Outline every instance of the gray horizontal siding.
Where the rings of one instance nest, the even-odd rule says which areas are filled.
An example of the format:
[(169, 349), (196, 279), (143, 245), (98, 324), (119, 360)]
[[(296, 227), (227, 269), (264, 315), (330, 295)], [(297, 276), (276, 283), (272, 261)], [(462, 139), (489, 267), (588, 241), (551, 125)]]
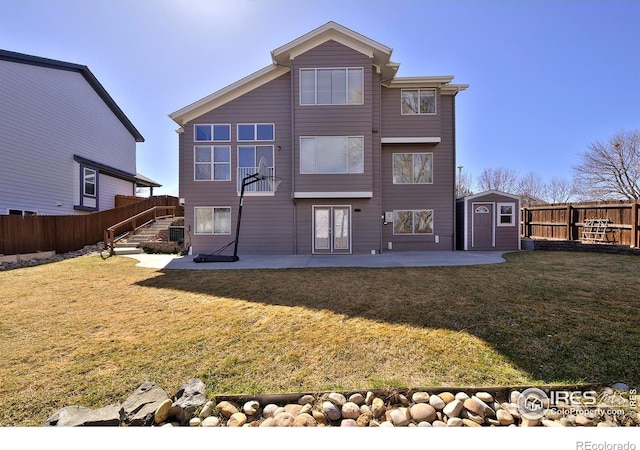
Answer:
[[(77, 163), (73, 160), (74, 153), (130, 173), (136, 173), (136, 144), (134, 138), (87, 82), (79, 73), (4, 61), (0, 61), (0, 146), (3, 162), (0, 166), (0, 214), (6, 213), (6, 209), (17, 207), (36, 211), (40, 214), (78, 214), (73, 208), (79, 200)], [(132, 189), (132, 183), (123, 191), (106, 189), (106, 194), (117, 193), (130, 196)]]
[[(334, 41), (328, 41), (297, 57), (292, 63), (293, 91), (293, 103), (295, 130), (294, 141), (295, 168), (296, 172), (295, 191), (373, 191), (373, 155), (374, 149), (372, 139), (373, 109), (373, 73), (370, 59), (361, 53)], [(316, 175), (300, 174), (299, 159), (299, 142), (301, 136), (364, 136), (364, 174), (338, 175)], [(300, 105), (299, 96), (299, 72), (301, 68), (321, 68), (323, 67), (337, 68), (348, 67), (362, 67), (364, 80), (364, 105)]]
[[(211, 236), (190, 234), (193, 250), (198, 253), (210, 253), (234, 239), (239, 200), (237, 188), (237, 145), (274, 145), (275, 172), (283, 180), (274, 196), (259, 196), (245, 195), (238, 254), (293, 254), (293, 203), (291, 199), (292, 178), (291, 174), (292, 166), (290, 95), (290, 75), (286, 74), (240, 97), (185, 124), (184, 131), (179, 138), (180, 145), (179, 186), (180, 196), (185, 198), (185, 224), (188, 229), (194, 230), (194, 206), (229, 206), (232, 212), (232, 234)], [(231, 145), (231, 181), (194, 181), (194, 147), (193, 124), (231, 123), (231, 142), (219, 145)], [(237, 142), (237, 123), (275, 123), (275, 142)], [(196, 143), (200, 145), (211, 145), (208, 143)]]

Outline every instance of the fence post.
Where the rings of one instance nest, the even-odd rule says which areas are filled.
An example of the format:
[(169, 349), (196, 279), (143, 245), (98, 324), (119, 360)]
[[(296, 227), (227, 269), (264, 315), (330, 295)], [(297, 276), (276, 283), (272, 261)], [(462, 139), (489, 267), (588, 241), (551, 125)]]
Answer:
[(638, 218), (639, 220), (638, 213), (638, 199), (632, 203), (631, 214), (631, 232), (632, 230), (631, 237), (631, 247), (638, 247)]
[(572, 208), (571, 204), (567, 204), (567, 240), (573, 240), (572, 231), (573, 231)]

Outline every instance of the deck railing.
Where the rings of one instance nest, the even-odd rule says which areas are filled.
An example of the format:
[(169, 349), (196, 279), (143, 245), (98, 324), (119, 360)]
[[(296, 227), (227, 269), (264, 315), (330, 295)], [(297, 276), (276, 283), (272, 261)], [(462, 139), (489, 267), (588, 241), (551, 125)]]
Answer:
[[(154, 206), (154, 207), (139, 213), (107, 228), (104, 232), (104, 247), (112, 256), (114, 253), (115, 243), (127, 236), (132, 232), (160, 218), (171, 217), (175, 217), (176, 206)], [(122, 230), (125, 229), (124, 233), (117, 235), (118, 230)], [(160, 215), (158, 211), (167, 211), (166, 214)]]

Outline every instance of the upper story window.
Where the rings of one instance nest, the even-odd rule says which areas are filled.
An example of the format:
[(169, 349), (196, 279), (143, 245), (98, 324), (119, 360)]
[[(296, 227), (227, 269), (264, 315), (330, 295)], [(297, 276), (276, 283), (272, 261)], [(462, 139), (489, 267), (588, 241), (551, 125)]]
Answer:
[(300, 69), (300, 105), (344, 105), (348, 104), (355, 105), (363, 104), (363, 68), (334, 68), (330, 69)]
[(230, 142), (231, 138), (231, 124), (196, 124), (194, 127), (194, 141), (199, 142)]
[(401, 111), (402, 115), (432, 114), (436, 114), (436, 89), (403, 89), (401, 92)]
[(363, 143), (365, 139), (361, 136), (318, 136), (314, 137), (300, 137), (300, 173), (305, 174), (331, 174), (364, 173), (364, 148)]
[(393, 153), (393, 184), (428, 184), (433, 183), (433, 153)]
[(97, 171), (87, 167), (83, 167), (83, 195), (88, 196), (95, 197), (97, 193), (97, 188), (96, 190), (97, 182)]
[(257, 124), (237, 124), (237, 141), (275, 141), (275, 124), (265, 124), (259, 123)]
[(230, 146), (195, 146), (194, 151), (194, 179), (197, 181), (229, 181), (231, 178), (231, 173)]
[[(237, 158), (238, 162), (237, 167), (237, 186), (238, 192), (240, 192), (243, 178), (258, 172), (258, 167), (260, 160), (264, 158), (268, 168), (268, 173), (271, 177), (275, 175), (274, 155), (274, 145), (258, 145), (252, 146), (246, 145), (238, 146), (237, 153)], [(245, 187), (245, 193), (259, 192), (266, 193), (273, 193), (273, 186), (266, 180), (261, 180)]]

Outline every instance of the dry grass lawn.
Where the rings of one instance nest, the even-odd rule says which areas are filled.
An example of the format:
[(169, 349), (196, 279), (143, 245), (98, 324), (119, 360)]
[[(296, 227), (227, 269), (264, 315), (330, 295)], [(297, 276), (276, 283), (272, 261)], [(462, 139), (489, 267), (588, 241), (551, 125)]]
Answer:
[(609, 383), (620, 380), (633, 384), (640, 381), (639, 277), (640, 258), (631, 256), (545, 252), (506, 254), (507, 264), (484, 266), (382, 269), (336, 269), (160, 271), (135, 267), (134, 259), (88, 256), (27, 268), (0, 272), (2, 311), (0, 318), (0, 426), (37, 426), (60, 407), (76, 404), (94, 408), (120, 402), (144, 381), (154, 381), (171, 395), (187, 380), (197, 376), (206, 383), (210, 394), (344, 390), (394, 387), (522, 385), (548, 383)]

